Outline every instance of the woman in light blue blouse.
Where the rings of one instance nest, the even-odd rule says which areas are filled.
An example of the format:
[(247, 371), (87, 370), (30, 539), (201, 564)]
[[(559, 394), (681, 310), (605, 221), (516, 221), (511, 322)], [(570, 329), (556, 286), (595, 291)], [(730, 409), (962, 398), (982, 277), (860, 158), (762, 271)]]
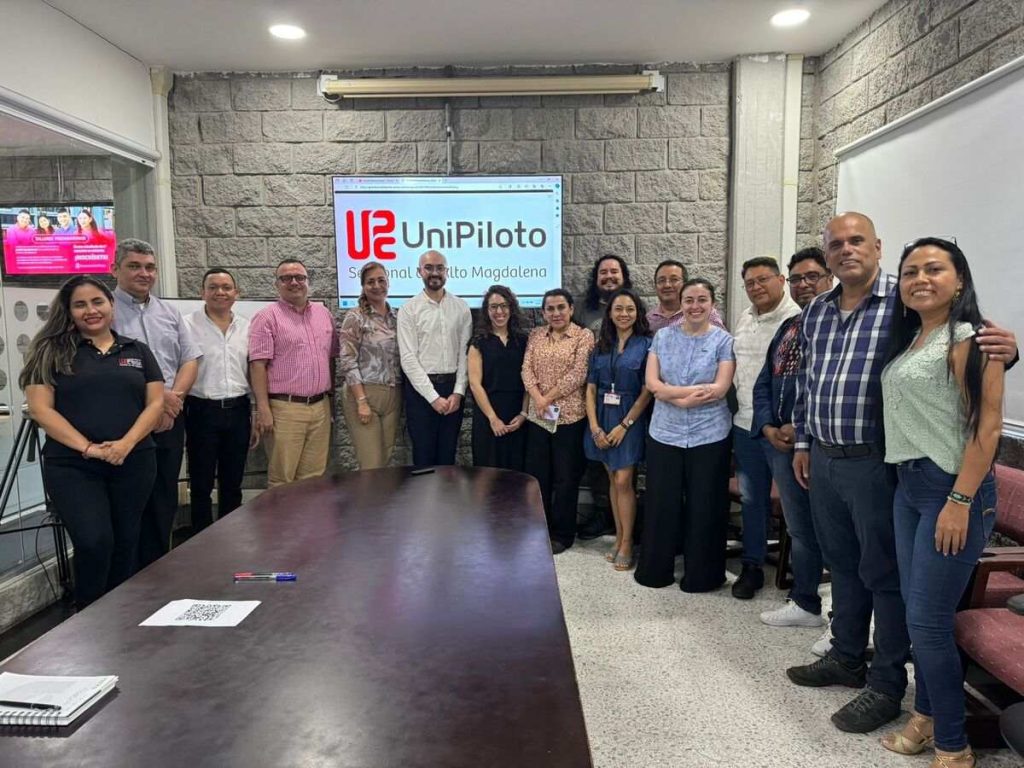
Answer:
[(643, 586), (662, 587), (673, 583), (676, 542), (682, 528), (685, 571), (679, 587), (685, 592), (706, 592), (720, 587), (725, 581), (725, 556), (728, 504), (731, 416), (725, 399), (735, 372), (732, 335), (709, 323), (715, 300), (714, 286), (703, 277), (686, 280), (680, 293), (684, 323), (662, 329), (654, 336), (646, 368), (646, 387), (656, 399), (647, 442), (647, 502), (641, 551), (634, 577)]
[(901, 754), (916, 754), (934, 744), (936, 758), (932, 765), (947, 768), (972, 768), (976, 761), (966, 738), (963, 675), (954, 637), (954, 613), (994, 525), (996, 496), (992, 467), (1001, 432), (1004, 365), (985, 356), (971, 338), (982, 321), (969, 266), (957, 244), (939, 238), (923, 238), (907, 246), (901, 256), (898, 293), (893, 314), (888, 364), (881, 375), (887, 463), (896, 464), (898, 482), (893, 507), (897, 559), (908, 628), (914, 652), (915, 710), (903, 730), (885, 735), (882, 745)]

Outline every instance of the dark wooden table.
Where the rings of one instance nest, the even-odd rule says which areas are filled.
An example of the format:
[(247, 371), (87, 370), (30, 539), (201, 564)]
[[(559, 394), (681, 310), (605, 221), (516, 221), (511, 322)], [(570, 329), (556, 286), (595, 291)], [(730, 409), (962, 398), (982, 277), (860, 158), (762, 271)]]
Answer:
[[(117, 674), (118, 690), (71, 729), (0, 730), (0, 764), (3, 768), (76, 766), (108, 768), (314, 766), (402, 767), (591, 766), (589, 748), (538, 488), (532, 478), (512, 472), (445, 467), (425, 476), (411, 476), (405, 468), (346, 473), (268, 491), (194, 538), (31, 645), (3, 666), (6, 671), (43, 674)], [(171, 599), (261, 599), (254, 612), (236, 628), (141, 627), (137, 625)], [(232, 583), (232, 573), (245, 570), (296, 571), (295, 583)]]

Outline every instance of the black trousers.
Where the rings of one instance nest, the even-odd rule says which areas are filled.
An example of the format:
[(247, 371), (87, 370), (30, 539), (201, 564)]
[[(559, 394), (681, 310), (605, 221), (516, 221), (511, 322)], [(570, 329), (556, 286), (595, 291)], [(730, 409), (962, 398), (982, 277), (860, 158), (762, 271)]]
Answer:
[(198, 532), (212, 524), (212, 508), (211, 495), (216, 477), (218, 490), (218, 516), (222, 517), (241, 505), (242, 495), (241, 489), (248, 452), (251, 424), (251, 410), (248, 397), (239, 398), (228, 408), (221, 407), (217, 401), (188, 396), (185, 402), (186, 445), (191, 493), (191, 516), (193, 530)]
[[(420, 467), (454, 464), (463, 417), (465, 398), (455, 413), (444, 415), (438, 414), (433, 408), (414, 388), (408, 380), (404, 380), (404, 385), (406, 413), (406, 424), (413, 450), (413, 465)], [(448, 397), (454, 392), (454, 378), (450, 381), (434, 382), (434, 386), (440, 397)]]
[(115, 466), (100, 460), (68, 457), (47, 458), (42, 466), (45, 486), (70, 537), (74, 547), (75, 600), (80, 607), (89, 604), (131, 576), (136, 570), (138, 545), (143, 508), (150, 493), (156, 474), (156, 452), (151, 449), (140, 449), (129, 454), (121, 466)]
[(718, 589), (725, 581), (725, 555), (729, 500), (728, 491), (731, 440), (727, 438), (718, 442), (687, 448), (666, 445), (648, 437), (646, 457), (647, 469), (647, 492), (642, 546), (634, 578), (639, 584), (650, 587), (662, 587), (673, 583), (677, 539), (681, 529), (685, 571), (679, 587), (685, 592), (702, 592)]
[(535, 477), (540, 485), (545, 513), (548, 523), (550, 537), (566, 547), (571, 547), (575, 538), (579, 489), (586, 462), (583, 447), (583, 437), (587, 422), (585, 418), (571, 424), (558, 426), (557, 431), (553, 434), (532, 423), (527, 423), (525, 471)]
[(170, 430), (152, 434), (156, 447), (156, 477), (147, 503), (143, 511), (138, 553), (139, 569), (143, 568), (160, 558), (169, 551), (172, 526), (178, 505), (177, 489), (184, 449), (185, 418), (181, 413)]

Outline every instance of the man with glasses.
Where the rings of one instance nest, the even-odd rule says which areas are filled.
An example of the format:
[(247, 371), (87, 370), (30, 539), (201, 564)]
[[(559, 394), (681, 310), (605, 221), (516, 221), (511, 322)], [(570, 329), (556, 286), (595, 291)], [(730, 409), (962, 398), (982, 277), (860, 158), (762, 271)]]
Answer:
[[(677, 260), (670, 259), (661, 262), (657, 265), (654, 277), (656, 293), (658, 298), (658, 305), (648, 311), (647, 318), (652, 334), (667, 326), (680, 324), (684, 318), (681, 303), (681, 293), (682, 287), (687, 278), (685, 266)], [(711, 308), (710, 323), (725, 330), (725, 326), (717, 308)]]
[(332, 315), (326, 307), (309, 301), (309, 276), (303, 263), (296, 259), (284, 259), (279, 264), (274, 275), (279, 301), (257, 313), (250, 323), (249, 345), (250, 379), (256, 403), (255, 431), (264, 441), (268, 458), (268, 488), (324, 474), (328, 462), (332, 416), (330, 399), (333, 394), (334, 364), (339, 352), (339, 343)]
[[(830, 718), (839, 730), (865, 734), (898, 717), (907, 684), (906, 663), (910, 648), (896, 559), (892, 512), (895, 485), (893, 467), (885, 465), (881, 419), (881, 373), (884, 366), (899, 279), (881, 270), (881, 242), (870, 219), (862, 214), (849, 211), (830, 219), (824, 230), (825, 261), (840, 285), (811, 302), (802, 315), (800, 335), (802, 351), (793, 415), (794, 433), (793, 471), (799, 484), (808, 489), (815, 533), (831, 575), (833, 603), (832, 645), (826, 656), (808, 665), (789, 668), (786, 675), (797, 685), (815, 687), (838, 685), (864, 689)], [(975, 336), (982, 351), (1003, 363), (1015, 359), (1016, 343), (1013, 334), (992, 326)], [(864, 662), (872, 611), (875, 619), (875, 652), (870, 668)]]
[(800, 314), (800, 308), (785, 290), (786, 282), (774, 257), (757, 257), (743, 263), (741, 274), (745, 290), (751, 304), (739, 317), (734, 336), (736, 370), (734, 379), (738, 408), (733, 418), (732, 437), (742, 509), (742, 570), (732, 589), (732, 595), (739, 599), (751, 599), (764, 585), (763, 568), (767, 546), (767, 528), (771, 507), (770, 496), (772, 480), (769, 466), (762, 449), (752, 436), (754, 382), (761, 370), (766, 352), (779, 326), (789, 318)]
[(116, 280), (113, 329), (120, 335), (142, 341), (151, 349), (160, 367), (165, 382), (163, 418), (152, 436), (156, 444), (157, 474), (151, 494), (143, 513), (138, 552), (139, 569), (157, 560), (170, 549), (171, 534), (178, 503), (178, 483), (184, 450), (185, 428), (183, 413), (184, 399), (195, 381), (202, 352), (178, 310), (151, 293), (158, 277), (154, 247), (144, 241), (127, 237), (117, 244), (112, 270)]
[(406, 302), (398, 311), (397, 334), (401, 365), (405, 378), (406, 422), (413, 450), (413, 463), (419, 467), (454, 464), (463, 415), (464, 395), (468, 384), (467, 351), (472, 325), (470, 309), (462, 299), (446, 291), (447, 261), (441, 253), (431, 250), (421, 255), (417, 272), (424, 284), (424, 291)]
[[(791, 555), (793, 583), (785, 606), (760, 614), (761, 621), (769, 626), (782, 627), (798, 626), (817, 627), (823, 624), (818, 588), (822, 573), (822, 557), (812, 523), (808, 493), (796, 480), (791, 466), (795, 434), (792, 422), (797, 375), (801, 359), (800, 330), (801, 314), (795, 314), (780, 325), (766, 353), (764, 365), (753, 387), (753, 418), (750, 435), (759, 440), (781, 499), (788, 534), (792, 543)], [(821, 249), (810, 247), (794, 253), (788, 265), (790, 296), (802, 310), (819, 294), (832, 289), (832, 278)]]

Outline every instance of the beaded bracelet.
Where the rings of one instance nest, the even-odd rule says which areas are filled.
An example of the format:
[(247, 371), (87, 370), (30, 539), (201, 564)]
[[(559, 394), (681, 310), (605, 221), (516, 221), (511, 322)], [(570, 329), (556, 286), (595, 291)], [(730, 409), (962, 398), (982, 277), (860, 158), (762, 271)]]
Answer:
[(953, 490), (948, 494), (947, 499), (954, 503), (965, 506), (970, 506), (974, 498)]

